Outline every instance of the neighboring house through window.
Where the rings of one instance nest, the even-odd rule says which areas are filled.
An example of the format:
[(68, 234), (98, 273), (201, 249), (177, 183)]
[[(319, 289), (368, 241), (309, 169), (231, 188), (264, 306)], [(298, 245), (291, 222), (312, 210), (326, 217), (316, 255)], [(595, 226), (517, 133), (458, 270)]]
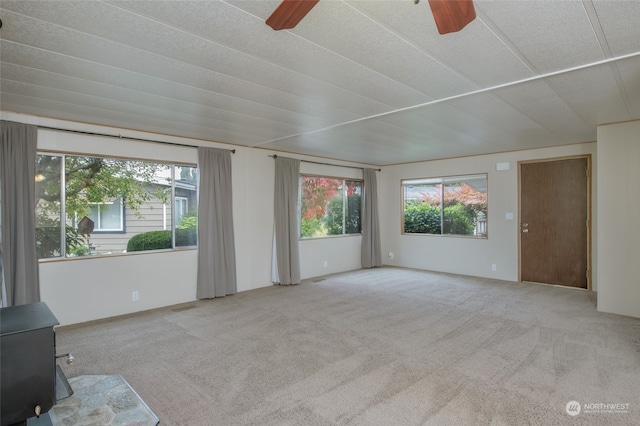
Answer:
[(124, 204), (121, 198), (111, 202), (91, 203), (90, 202), (88, 207), (89, 211), (88, 217), (94, 222), (94, 232), (124, 232)]
[(175, 226), (177, 227), (181, 222), (184, 216), (189, 213), (189, 201), (187, 197), (175, 196)]
[[(36, 248), (39, 259), (96, 255), (120, 254), (137, 251), (164, 250), (180, 247), (197, 247), (197, 207), (198, 169), (192, 165), (177, 165), (154, 161), (65, 154), (61, 153), (39, 153), (36, 158)], [(85, 216), (93, 222), (90, 227), (86, 226)]]

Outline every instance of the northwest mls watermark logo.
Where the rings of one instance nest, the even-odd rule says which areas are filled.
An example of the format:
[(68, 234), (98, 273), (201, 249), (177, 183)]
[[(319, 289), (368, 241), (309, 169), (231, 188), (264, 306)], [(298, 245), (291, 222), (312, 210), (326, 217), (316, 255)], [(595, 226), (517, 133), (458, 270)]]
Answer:
[(586, 414), (627, 414), (629, 411), (630, 403), (589, 403), (581, 404), (576, 401), (569, 401), (566, 405), (565, 409), (567, 414), (571, 416), (576, 416), (581, 413)]
[(573, 416), (577, 416), (581, 411), (581, 406), (579, 402), (575, 401), (569, 401), (566, 405), (565, 409), (568, 415)]

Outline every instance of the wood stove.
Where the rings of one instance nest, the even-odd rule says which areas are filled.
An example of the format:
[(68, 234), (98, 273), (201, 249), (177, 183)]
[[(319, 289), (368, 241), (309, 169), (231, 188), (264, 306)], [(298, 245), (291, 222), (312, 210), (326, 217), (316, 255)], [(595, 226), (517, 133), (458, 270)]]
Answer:
[(55, 336), (54, 326), (60, 324), (44, 302), (4, 308), (0, 309), (1, 391), (0, 426), (27, 424), (27, 419), (41, 416), (51, 409), (56, 401), (56, 380), (67, 383), (60, 369), (56, 369)]

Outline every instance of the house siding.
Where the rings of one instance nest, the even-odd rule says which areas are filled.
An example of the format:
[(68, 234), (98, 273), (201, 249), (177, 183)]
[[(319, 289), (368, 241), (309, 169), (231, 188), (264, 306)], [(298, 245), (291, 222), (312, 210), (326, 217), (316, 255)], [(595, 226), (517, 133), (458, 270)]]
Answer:
[(155, 198), (142, 206), (139, 210), (139, 217), (132, 209), (125, 207), (125, 233), (94, 232), (90, 237), (90, 242), (95, 248), (97, 254), (113, 254), (126, 252), (127, 244), (131, 237), (141, 233), (160, 230), (171, 229), (171, 209), (169, 204), (166, 205), (166, 215), (163, 203), (159, 199)]

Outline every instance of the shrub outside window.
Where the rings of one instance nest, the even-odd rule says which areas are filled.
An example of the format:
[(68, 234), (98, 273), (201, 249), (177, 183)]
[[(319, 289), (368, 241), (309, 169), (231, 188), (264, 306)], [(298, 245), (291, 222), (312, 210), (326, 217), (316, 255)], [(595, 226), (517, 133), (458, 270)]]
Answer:
[(487, 174), (402, 180), (403, 198), (403, 234), (440, 234), (487, 238), (487, 230), (488, 206), (487, 199)]
[(357, 234), (361, 234), (361, 205), (362, 181), (345, 179), (302, 175), (300, 179), (300, 237), (305, 238)]
[[(98, 157), (40, 153), (36, 159), (36, 246), (39, 259), (113, 254), (147, 250), (169, 249), (182, 246), (195, 246), (197, 242), (197, 168), (156, 162)], [(172, 214), (177, 196), (182, 210), (180, 220)]]

